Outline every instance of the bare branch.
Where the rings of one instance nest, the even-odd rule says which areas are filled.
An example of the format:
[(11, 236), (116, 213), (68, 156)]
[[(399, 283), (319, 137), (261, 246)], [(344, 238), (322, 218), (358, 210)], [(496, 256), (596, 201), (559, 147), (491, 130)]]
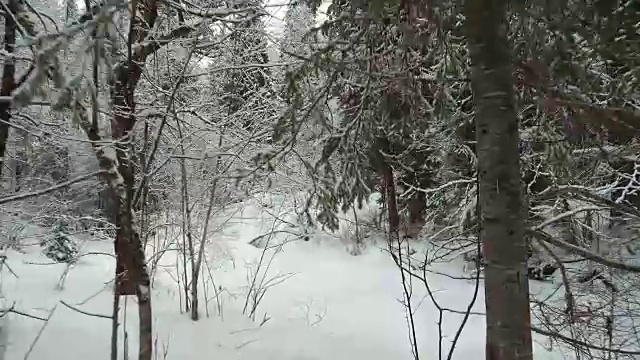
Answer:
[(640, 266), (631, 265), (610, 260), (584, 249), (553, 237), (545, 232), (539, 230), (529, 229), (528, 228), (527, 233), (544, 241), (575, 254), (579, 255), (587, 259), (606, 266), (617, 269), (635, 273), (640, 273)]
[(90, 316), (108, 319), (113, 319), (113, 317), (112, 316), (99, 314), (91, 313), (84, 311), (70, 305), (61, 299), (60, 302), (61, 303), (68, 308), (79, 313)]
[(27, 193), (21, 194), (0, 198), (0, 204), (4, 204), (10, 202), (21, 200), (42, 195), (64, 188), (76, 183), (84, 181), (91, 178), (106, 173), (103, 171), (99, 171), (92, 173), (83, 175), (62, 183), (56, 185), (48, 188)]

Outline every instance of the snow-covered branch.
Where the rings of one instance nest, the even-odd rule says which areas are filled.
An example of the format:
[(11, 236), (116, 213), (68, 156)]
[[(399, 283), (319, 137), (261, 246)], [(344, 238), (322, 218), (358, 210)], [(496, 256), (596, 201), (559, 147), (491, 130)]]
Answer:
[(65, 188), (73, 184), (87, 180), (103, 174), (103, 171), (99, 171), (92, 173), (83, 175), (48, 188), (34, 191), (26, 193), (9, 196), (0, 198), (0, 204), (3, 204), (11, 202), (39, 196), (58, 190)]

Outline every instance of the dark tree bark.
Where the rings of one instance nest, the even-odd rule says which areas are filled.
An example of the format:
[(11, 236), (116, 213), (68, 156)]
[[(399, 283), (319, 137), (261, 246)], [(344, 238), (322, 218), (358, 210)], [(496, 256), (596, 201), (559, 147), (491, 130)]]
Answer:
[(387, 205), (389, 232), (389, 240), (390, 244), (394, 244), (398, 243), (399, 239), (400, 219), (397, 206), (396, 190), (394, 176), (391, 166), (385, 165), (382, 171), (385, 193), (385, 197)]
[(466, 25), (471, 61), (471, 82), (475, 107), (481, 228), (480, 239), (482, 243), (486, 262), (485, 273), (485, 291), (487, 332), (486, 337), (486, 360), (532, 360), (532, 345), (530, 325), (529, 290), (527, 275), (527, 246), (524, 235), (524, 212), (520, 179), (518, 141), (518, 123), (515, 106), (510, 48), (507, 36), (508, 23), (506, 17), (507, 0), (467, 0), (465, 4)]
[(116, 70), (116, 76), (111, 93), (114, 106), (114, 114), (112, 120), (112, 139), (118, 141), (116, 148), (116, 155), (118, 162), (118, 172), (123, 177), (124, 193), (114, 190), (114, 210), (116, 230), (115, 250), (116, 254), (117, 270), (125, 270), (127, 278), (117, 284), (117, 292), (126, 295), (135, 294), (138, 301), (139, 329), (139, 360), (151, 360), (153, 351), (152, 312), (150, 292), (150, 283), (142, 241), (134, 226), (133, 206), (135, 184), (133, 163), (129, 154), (130, 150), (128, 144), (136, 121), (135, 110), (135, 91), (141, 76), (149, 52), (133, 48), (146, 40), (150, 31), (153, 27), (158, 14), (157, 2), (153, 0), (141, 0), (132, 2), (132, 13), (128, 37), (128, 52), (127, 61), (120, 63)]
[[(188, 36), (195, 28), (191, 26), (181, 26), (167, 34), (157, 38), (150, 37), (149, 33), (157, 20), (158, 9), (156, 0), (134, 0), (131, 6), (133, 10), (128, 36), (128, 49), (127, 59), (117, 64), (114, 70), (115, 78), (111, 88), (111, 95), (114, 106), (114, 113), (111, 126), (111, 138), (117, 142), (115, 157), (107, 153), (104, 148), (96, 145), (103, 141), (96, 122), (89, 119), (85, 108), (80, 104), (75, 104), (77, 112), (83, 117), (80, 123), (88, 138), (92, 140), (100, 168), (104, 170), (103, 177), (108, 186), (113, 198), (112, 210), (114, 223), (117, 227), (114, 245), (116, 256), (116, 295), (135, 295), (138, 301), (139, 319), (139, 360), (151, 360), (153, 352), (152, 313), (150, 290), (150, 281), (147, 269), (143, 245), (139, 235), (135, 230), (134, 223), (133, 205), (138, 197), (134, 192), (135, 186), (134, 169), (127, 144), (136, 121), (135, 110), (135, 91), (142, 74), (147, 57), (165, 45), (178, 38)], [(91, 15), (84, 15), (79, 21), (85, 21)], [(150, 155), (147, 160), (150, 164), (154, 159)], [(140, 186), (144, 185), (147, 179), (145, 175)]]
[[(4, 49), (7, 54), (13, 54), (15, 49), (15, 45), (17, 25), (14, 20), (17, 16), (19, 0), (9, 0), (6, 6), (4, 20), (5, 24), (4, 29)], [(10, 101), (2, 101), (0, 104), (0, 175), (2, 175), (6, 161), (5, 161), (7, 142), (9, 133), (11, 116), (10, 111)], [(6, 97), (11, 95), (16, 86), (15, 77), (15, 63), (13, 59), (6, 59), (3, 66), (2, 81), (0, 92), (0, 96)]]
[(392, 153), (391, 145), (386, 137), (376, 137), (372, 153), (372, 160), (374, 165), (382, 180), (382, 193), (386, 206), (388, 217), (389, 244), (397, 244), (400, 238), (400, 218), (398, 209), (396, 189), (395, 178), (392, 168), (384, 154), (388, 154)]
[(115, 157), (98, 145), (102, 140), (96, 119), (89, 119), (81, 104), (76, 104), (78, 113), (84, 116), (80, 123), (89, 139), (92, 140), (100, 168), (104, 170), (103, 177), (111, 192), (113, 199), (112, 209), (113, 219), (116, 228), (116, 238), (114, 244), (116, 256), (116, 295), (135, 295), (138, 303), (139, 327), (139, 360), (151, 360), (153, 351), (152, 312), (150, 290), (150, 282), (142, 242), (134, 226), (133, 202), (135, 185), (133, 168), (127, 144), (136, 120), (134, 92), (141, 76), (143, 67), (148, 56), (171, 39), (184, 33), (188, 34), (192, 29), (179, 29), (165, 38), (153, 39), (148, 37), (149, 31), (153, 28), (158, 12), (156, 0), (134, 0), (131, 7), (133, 9), (128, 36), (128, 55), (126, 60), (119, 63), (115, 68), (115, 80), (111, 87), (111, 95), (114, 106), (114, 113), (111, 124), (111, 137), (116, 142), (116, 152)]

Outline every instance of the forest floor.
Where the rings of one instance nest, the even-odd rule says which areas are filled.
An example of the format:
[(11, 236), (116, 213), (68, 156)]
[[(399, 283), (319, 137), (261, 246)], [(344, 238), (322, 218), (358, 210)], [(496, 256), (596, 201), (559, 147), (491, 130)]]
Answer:
[[(330, 360), (413, 360), (399, 271), (384, 247), (383, 241), (371, 242), (360, 255), (354, 256), (345, 250), (345, 244), (334, 236), (319, 232), (306, 241), (289, 241), (281, 232), (270, 239), (267, 252), (248, 243), (257, 236), (274, 228), (274, 219), (291, 209), (259, 206), (260, 201), (252, 201), (218, 213), (209, 238), (201, 293), (206, 291), (207, 303), (201, 310), (201, 319), (194, 323), (183, 310), (184, 296), (177, 279), (182, 277), (179, 264), (182, 258), (176, 250), (176, 242), (161, 238), (169, 233), (157, 232), (157, 245), (165, 250), (153, 273), (153, 291), (154, 331), (157, 359)], [(109, 359), (112, 303), (112, 281), (115, 265), (111, 243), (83, 238), (80, 243), (82, 257), (72, 266), (54, 264), (41, 254), (36, 230), (30, 244), (24, 242), (22, 251), (9, 251), (2, 272), (2, 291), (6, 305), (21, 313), (12, 312), (3, 318), (2, 331), (8, 335), (5, 359), (66, 360)], [(438, 359), (438, 313), (421, 283), (413, 282), (414, 319), (420, 359)], [(474, 294), (475, 282), (430, 275), (430, 284), (438, 301), (448, 308), (464, 312)], [(471, 315), (456, 347), (453, 359), (484, 359), (484, 320), (482, 315)], [(121, 300), (120, 359), (135, 359), (137, 348), (137, 308), (134, 297)], [(447, 313), (443, 319), (443, 359), (446, 357), (463, 315)], [(546, 339), (536, 338), (535, 359), (559, 359), (563, 356), (545, 351)], [(246, 298), (252, 283), (262, 297), (251, 317), (252, 300)], [(437, 265), (439, 271), (462, 275), (461, 263)], [(473, 312), (484, 312), (483, 291), (481, 286)]]

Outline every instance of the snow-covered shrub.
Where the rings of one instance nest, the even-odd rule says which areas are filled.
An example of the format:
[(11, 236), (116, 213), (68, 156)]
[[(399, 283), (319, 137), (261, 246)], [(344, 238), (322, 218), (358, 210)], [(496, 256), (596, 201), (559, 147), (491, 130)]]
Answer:
[(41, 243), (43, 254), (52, 260), (62, 263), (69, 263), (73, 262), (77, 255), (78, 251), (76, 244), (70, 239), (67, 233), (66, 228), (63, 224), (59, 223), (53, 226), (51, 235), (44, 239)]

